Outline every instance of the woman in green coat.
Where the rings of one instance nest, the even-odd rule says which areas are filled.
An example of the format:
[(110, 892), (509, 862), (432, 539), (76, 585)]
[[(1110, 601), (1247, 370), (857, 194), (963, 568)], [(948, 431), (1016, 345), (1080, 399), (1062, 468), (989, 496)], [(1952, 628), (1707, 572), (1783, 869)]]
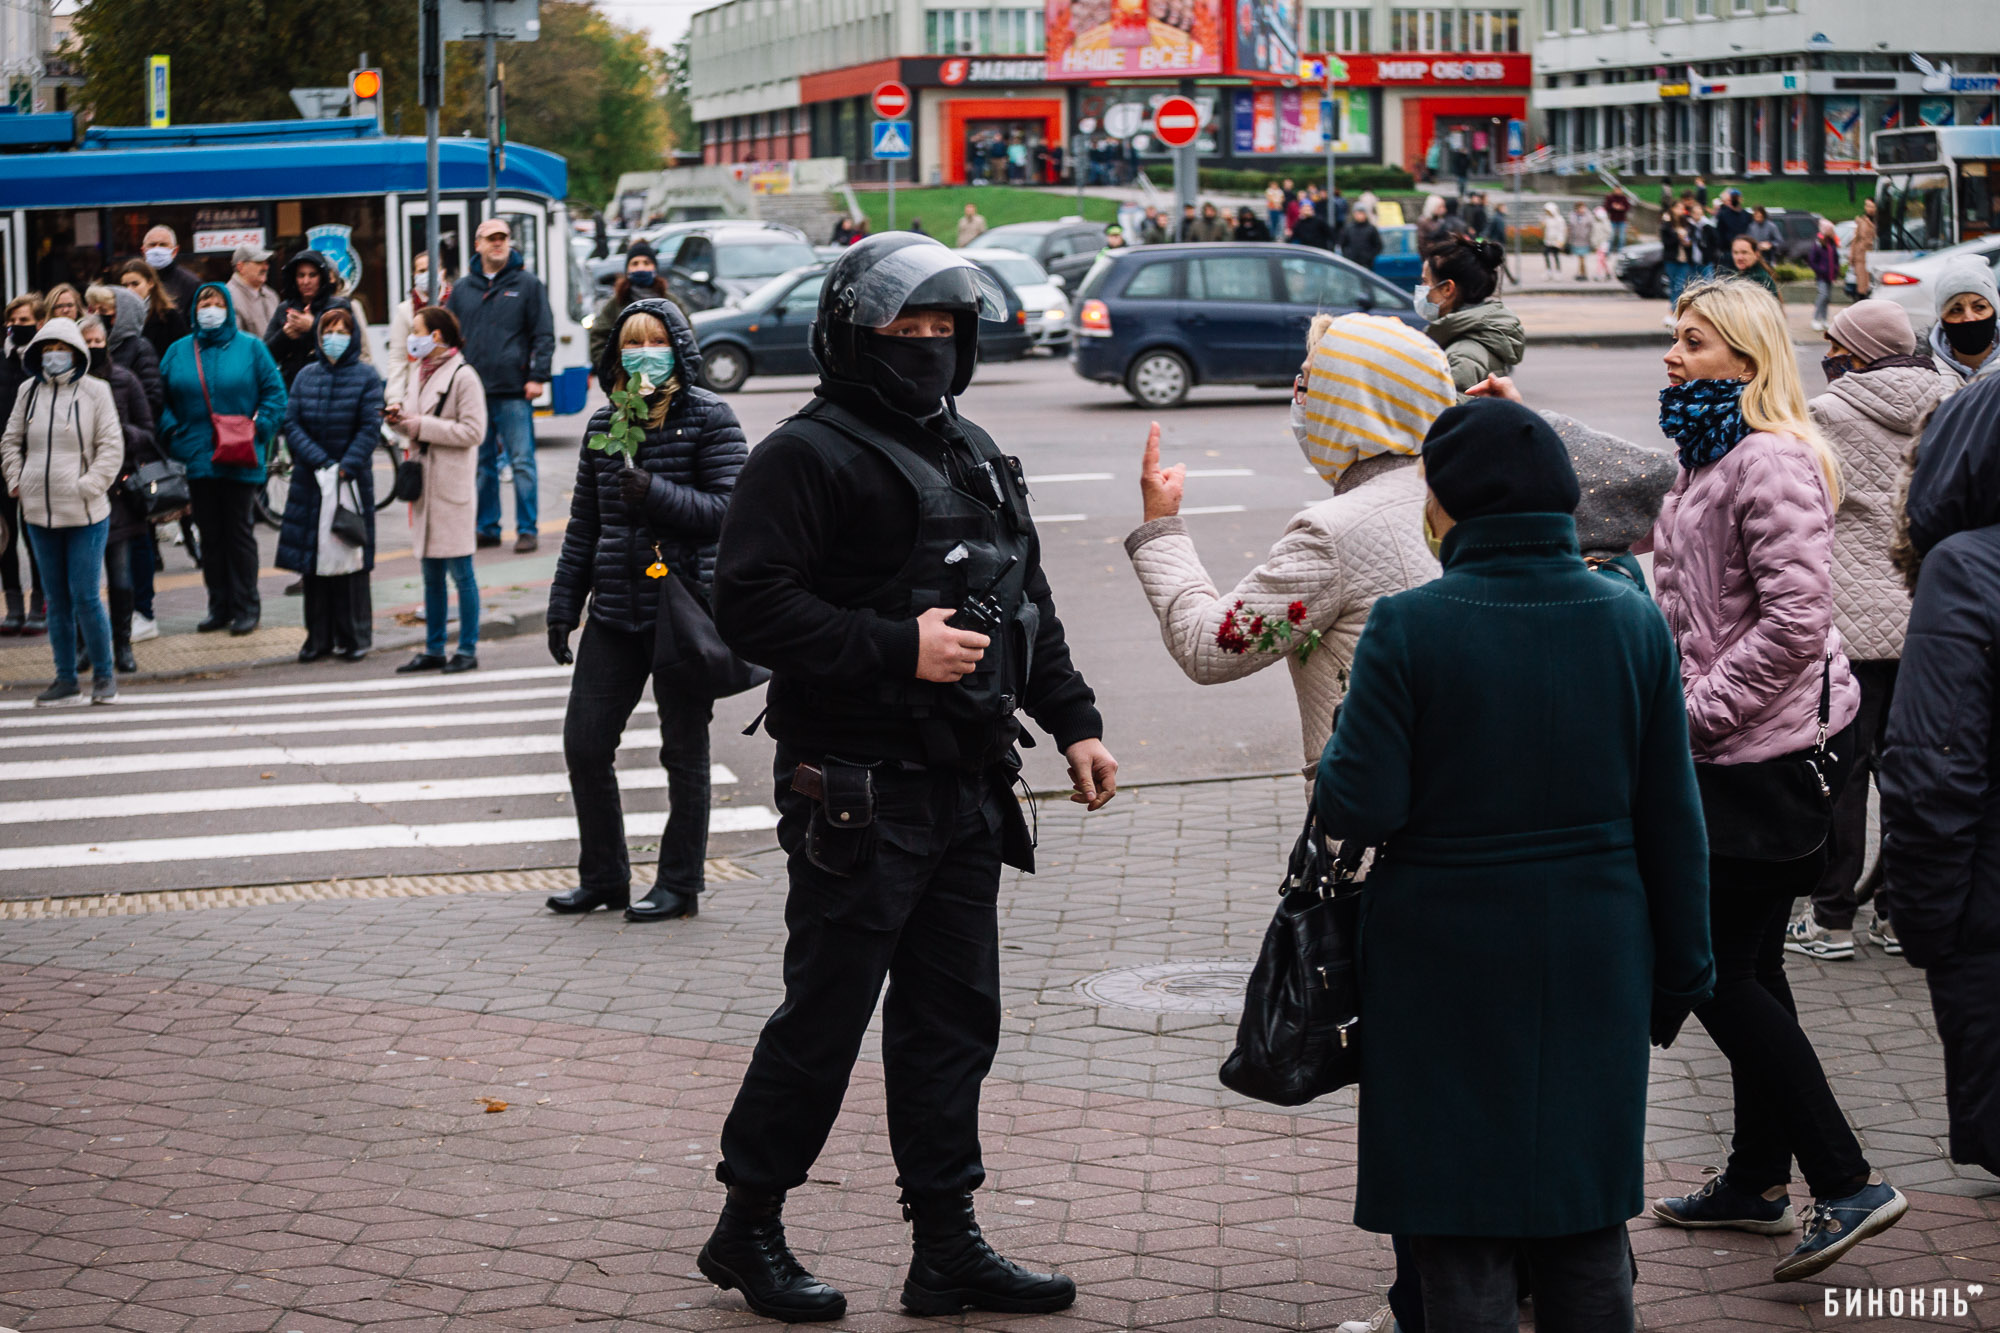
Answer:
[(1704, 827), (1689, 750), (1677, 652), (1661, 613), (1635, 585), (1591, 571), (1579, 555), (1574, 518), (1580, 486), (1559, 438), (1544, 420), (1515, 403), (1481, 399), (1446, 410), (1425, 440), (1426, 530), (1440, 538), (1441, 579), (1377, 601), (1353, 659), (1349, 693), (1319, 768), (1314, 800), (1329, 833), (1380, 848), (1364, 889), (1360, 943), (1363, 1031), (1356, 1225), (1407, 1239), (1419, 1272), (1428, 1327), (1513, 1326), (1517, 1259), (1531, 1271), (1539, 1318), (1631, 1327), (1631, 1265), (1623, 1223), (1640, 1211), (1649, 1039), (1664, 1046), (1711, 988)]

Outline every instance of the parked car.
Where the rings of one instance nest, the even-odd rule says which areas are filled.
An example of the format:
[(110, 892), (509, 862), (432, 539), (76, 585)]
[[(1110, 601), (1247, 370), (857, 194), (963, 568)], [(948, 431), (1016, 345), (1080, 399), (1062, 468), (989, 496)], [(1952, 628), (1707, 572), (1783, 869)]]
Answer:
[(1892, 300), (1904, 308), (1920, 337), (1927, 337), (1930, 326), (1936, 321), (1934, 283), (1945, 267), (1970, 260), (1989, 263), (1995, 270), (1996, 280), (2000, 280), (2000, 235), (1988, 236), (1896, 262), (1885, 268), (1871, 269), (1874, 279), (1873, 296)]
[(741, 221), (703, 222), (655, 247), (666, 287), (692, 311), (712, 309), (753, 294), (774, 277), (819, 261), (802, 231), (775, 223)]
[(1032, 257), (1021, 253), (990, 248), (964, 250), (959, 252), (1013, 288), (1020, 296), (1027, 313), (1027, 328), (1036, 346), (1053, 349), (1066, 348), (1070, 340), (1069, 307), (1064, 292), (1065, 280), (1046, 272)]
[(1106, 231), (1105, 225), (1074, 218), (1055, 221), (1012, 223), (992, 228), (974, 240), (969, 248), (1013, 250), (1028, 255), (1049, 273), (1063, 277), (1072, 291), (1105, 245)]
[[(697, 311), (690, 320), (704, 359), (703, 382), (715, 392), (735, 392), (753, 375), (813, 374), (818, 370), (811, 349), (811, 334), (828, 265), (814, 263), (779, 275), (732, 305)], [(1003, 278), (998, 281), (1009, 305), (1004, 320), (980, 322), (979, 356), (982, 361), (1010, 361), (1026, 356), (1034, 342), (1019, 294)]]
[(1317, 313), (1380, 312), (1423, 328), (1405, 289), (1336, 255), (1306, 247), (1234, 242), (1156, 245), (1102, 254), (1077, 292), (1070, 360), (1077, 373), (1087, 379), (1122, 385), (1140, 405), (1158, 409), (1179, 405), (1197, 383), (1289, 387), (1303, 358), (1310, 322)]

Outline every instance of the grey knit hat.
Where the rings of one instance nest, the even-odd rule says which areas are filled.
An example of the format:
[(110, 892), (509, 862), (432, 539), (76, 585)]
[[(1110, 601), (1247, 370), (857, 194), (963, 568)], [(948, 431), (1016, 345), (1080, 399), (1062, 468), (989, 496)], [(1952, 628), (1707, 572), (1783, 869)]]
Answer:
[(1588, 427), (1561, 413), (1540, 412), (1564, 444), (1583, 491), (1575, 512), (1580, 551), (1586, 555), (1621, 555), (1652, 530), (1665, 496), (1679, 471), (1676, 455), (1670, 450), (1639, 445)]
[(1996, 290), (1995, 276), (1991, 266), (1983, 260), (1966, 259), (1949, 262), (1937, 279), (1934, 294), (1934, 311), (1941, 318), (1948, 303), (1958, 295), (1969, 292), (1981, 295), (1996, 309), (2000, 309), (2000, 290)]

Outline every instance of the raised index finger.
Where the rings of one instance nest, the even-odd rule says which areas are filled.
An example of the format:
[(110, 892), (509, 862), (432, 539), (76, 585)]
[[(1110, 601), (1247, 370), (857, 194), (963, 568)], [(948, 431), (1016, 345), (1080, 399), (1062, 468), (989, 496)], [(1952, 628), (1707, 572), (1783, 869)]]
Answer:
[(1142, 462), (1143, 469), (1148, 475), (1159, 470), (1159, 451), (1160, 429), (1158, 421), (1151, 422)]

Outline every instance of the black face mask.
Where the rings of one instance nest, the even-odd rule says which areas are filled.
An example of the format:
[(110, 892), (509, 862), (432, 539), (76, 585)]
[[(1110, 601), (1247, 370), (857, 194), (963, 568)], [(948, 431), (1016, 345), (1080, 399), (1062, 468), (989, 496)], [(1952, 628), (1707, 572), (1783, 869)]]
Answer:
[(650, 288), (654, 286), (656, 281), (656, 271), (652, 269), (640, 269), (630, 271), (627, 275), (629, 281), (632, 286), (640, 288)]
[(1943, 322), (1944, 335), (1953, 350), (1963, 355), (1974, 355), (1988, 350), (1994, 343), (1996, 324), (1996, 315), (1990, 314), (1982, 319), (1959, 322)]
[(1847, 357), (1843, 355), (1829, 355), (1822, 358), (1821, 363), (1824, 375), (1829, 384), (1847, 374), (1852, 368)]
[(7, 339), (8, 347), (12, 350), (24, 349), (36, 331), (33, 325), (9, 325), (7, 329)]
[(110, 363), (108, 349), (103, 347), (94, 347), (89, 350), (88, 373), (98, 378), (108, 380)]
[(942, 399), (950, 392), (957, 373), (957, 337), (895, 337), (870, 330), (863, 340), (862, 360), (878, 392), (894, 408), (922, 421), (940, 410)]

